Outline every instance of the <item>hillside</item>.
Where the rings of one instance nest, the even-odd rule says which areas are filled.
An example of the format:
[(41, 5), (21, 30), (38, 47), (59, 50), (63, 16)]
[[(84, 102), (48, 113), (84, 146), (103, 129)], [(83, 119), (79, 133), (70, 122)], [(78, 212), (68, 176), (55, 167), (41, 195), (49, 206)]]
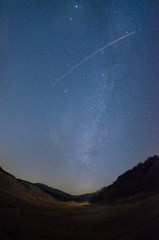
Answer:
[[(54, 202), (59, 200), (61, 201), (65, 201), (72, 200), (72, 196), (59, 190), (54, 189), (46, 186), (42, 184), (34, 184), (27, 181), (21, 180), (16, 178), (12, 175), (8, 173), (1, 168), (0, 169), (0, 197), (1, 199), (0, 204), (1, 206), (12, 205), (15, 201), (19, 200), (24, 202), (25, 201), (33, 201)], [(12, 200), (12, 201), (9, 200), (13, 199)]]
[(46, 200), (54, 200), (68, 202), (66, 201), (86, 202), (84, 201), (97, 202), (105, 201), (107, 202), (125, 198), (133, 196), (140, 194), (152, 194), (159, 191), (159, 156), (154, 156), (147, 159), (144, 163), (140, 163), (117, 178), (117, 179), (112, 185), (103, 188), (95, 193), (79, 195), (80, 196), (74, 196), (54, 188), (48, 186), (41, 183), (31, 183), (27, 181), (16, 179), (14, 176), (0, 168), (0, 186), (1, 202), (4, 194), (14, 197), (30, 199), (35, 200), (35, 199)]
[(153, 194), (157, 192), (159, 192), (159, 158), (158, 156), (155, 156), (148, 158), (144, 163), (140, 163), (136, 166), (130, 170), (129, 170), (117, 178), (117, 180), (111, 185), (107, 187), (105, 187), (92, 196), (93, 197), (89, 200), (92, 202), (100, 202), (102, 201), (111, 202), (115, 200), (120, 199), (131, 197), (140, 194)]

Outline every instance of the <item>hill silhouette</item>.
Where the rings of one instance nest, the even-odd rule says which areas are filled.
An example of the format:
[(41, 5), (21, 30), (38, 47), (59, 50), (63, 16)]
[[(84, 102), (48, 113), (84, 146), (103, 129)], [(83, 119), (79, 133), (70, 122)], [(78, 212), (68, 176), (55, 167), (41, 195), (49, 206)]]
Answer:
[(8, 195), (13, 198), (21, 198), (30, 200), (53, 201), (51, 200), (69, 201), (73, 200), (73, 196), (71, 195), (56, 189), (47, 186), (43, 184), (37, 183), (33, 183), (19, 179), (18, 179), (11, 174), (7, 172), (0, 167), (0, 187), (1, 199), (1, 203), (4, 196)]
[(110, 201), (117, 200), (117, 199), (130, 197), (139, 194), (152, 194), (156, 192), (159, 192), (159, 157), (155, 155), (156, 156), (150, 157), (143, 163), (140, 163), (117, 178), (117, 180), (111, 185), (107, 187), (105, 187), (96, 193), (90, 200), (91, 202)]
[(19, 179), (18, 179), (11, 174), (7, 172), (0, 167), (0, 187), (1, 191), (7, 192), (8, 191), (10, 195), (19, 196), (19, 194), (28, 198), (38, 199), (43, 199), (47, 198), (53, 200), (51, 199), (62, 201), (75, 201), (79, 202), (88, 201), (93, 202), (108, 201), (113, 201), (121, 198), (125, 198), (139, 194), (152, 194), (159, 191), (159, 157), (155, 155), (155, 156), (149, 158), (143, 163), (139, 163), (138, 165), (127, 171), (124, 174), (120, 175), (114, 183), (107, 187), (105, 187), (95, 193), (87, 194), (76, 196), (69, 194), (57, 189), (53, 188), (41, 183), (33, 183)]

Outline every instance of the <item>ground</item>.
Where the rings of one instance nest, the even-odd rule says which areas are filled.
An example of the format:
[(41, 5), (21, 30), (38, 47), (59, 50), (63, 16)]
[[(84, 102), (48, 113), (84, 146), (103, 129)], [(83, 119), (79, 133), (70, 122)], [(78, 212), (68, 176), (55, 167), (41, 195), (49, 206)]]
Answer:
[(89, 204), (88, 202), (82, 203), (78, 203), (72, 202), (64, 203), (56, 201), (42, 201), (34, 199), (27, 201), (18, 199), (11, 202), (9, 202), (9, 197), (0, 209), (0, 239), (13, 240), (32, 240), (58, 239), (73, 240), (98, 240), (113, 240), (117, 239), (128, 240), (159, 240), (159, 232), (158, 228), (159, 224), (159, 195), (157, 194), (152, 196), (139, 196), (125, 200), (121, 200), (110, 204)]

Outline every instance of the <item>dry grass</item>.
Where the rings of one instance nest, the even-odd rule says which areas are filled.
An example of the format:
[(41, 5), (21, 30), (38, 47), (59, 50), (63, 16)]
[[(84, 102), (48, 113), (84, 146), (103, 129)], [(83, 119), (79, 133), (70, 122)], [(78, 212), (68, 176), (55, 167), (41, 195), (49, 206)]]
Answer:
[(159, 196), (157, 195), (152, 197), (131, 199), (128, 201), (120, 201), (113, 204), (105, 205), (89, 205), (89, 203), (77, 203), (73, 202), (63, 203), (56, 201), (27, 200), (15, 199), (17, 200), (12, 202), (12, 206), (9, 205), (9, 195), (6, 201), (6, 205), (0, 208), (1, 219), (0, 224), (1, 239), (21, 239), (26, 240), (35, 239), (59, 239), (72, 240), (77, 239), (88, 240), (94, 240), (98, 239), (102, 240), (125, 239), (123, 240), (134, 239), (146, 240), (150, 239), (155, 240), (159, 239), (159, 233), (158, 229), (159, 221)]

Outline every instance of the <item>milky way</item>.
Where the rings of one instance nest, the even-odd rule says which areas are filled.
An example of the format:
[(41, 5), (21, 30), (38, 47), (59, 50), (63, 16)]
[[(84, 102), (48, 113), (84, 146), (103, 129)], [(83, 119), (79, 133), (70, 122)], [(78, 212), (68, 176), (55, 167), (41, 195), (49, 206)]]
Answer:
[(40, 182), (71, 193), (76, 194), (95, 191), (113, 182), (117, 176), (151, 155), (159, 154), (158, 144), (159, 140), (159, 113), (158, 108), (159, 70), (158, 66), (159, 58), (159, 33), (158, 29), (159, 15), (159, 6), (156, 1), (109, 0), (88, 1), (80, 0), (59, 0), (49, 1), (37, 0), (33, 1), (27, 0), (1, 0), (0, 35), (1, 35), (0, 46), (1, 59), (0, 64), (0, 115), (0, 165), (5, 169), (19, 178), (34, 182)]

